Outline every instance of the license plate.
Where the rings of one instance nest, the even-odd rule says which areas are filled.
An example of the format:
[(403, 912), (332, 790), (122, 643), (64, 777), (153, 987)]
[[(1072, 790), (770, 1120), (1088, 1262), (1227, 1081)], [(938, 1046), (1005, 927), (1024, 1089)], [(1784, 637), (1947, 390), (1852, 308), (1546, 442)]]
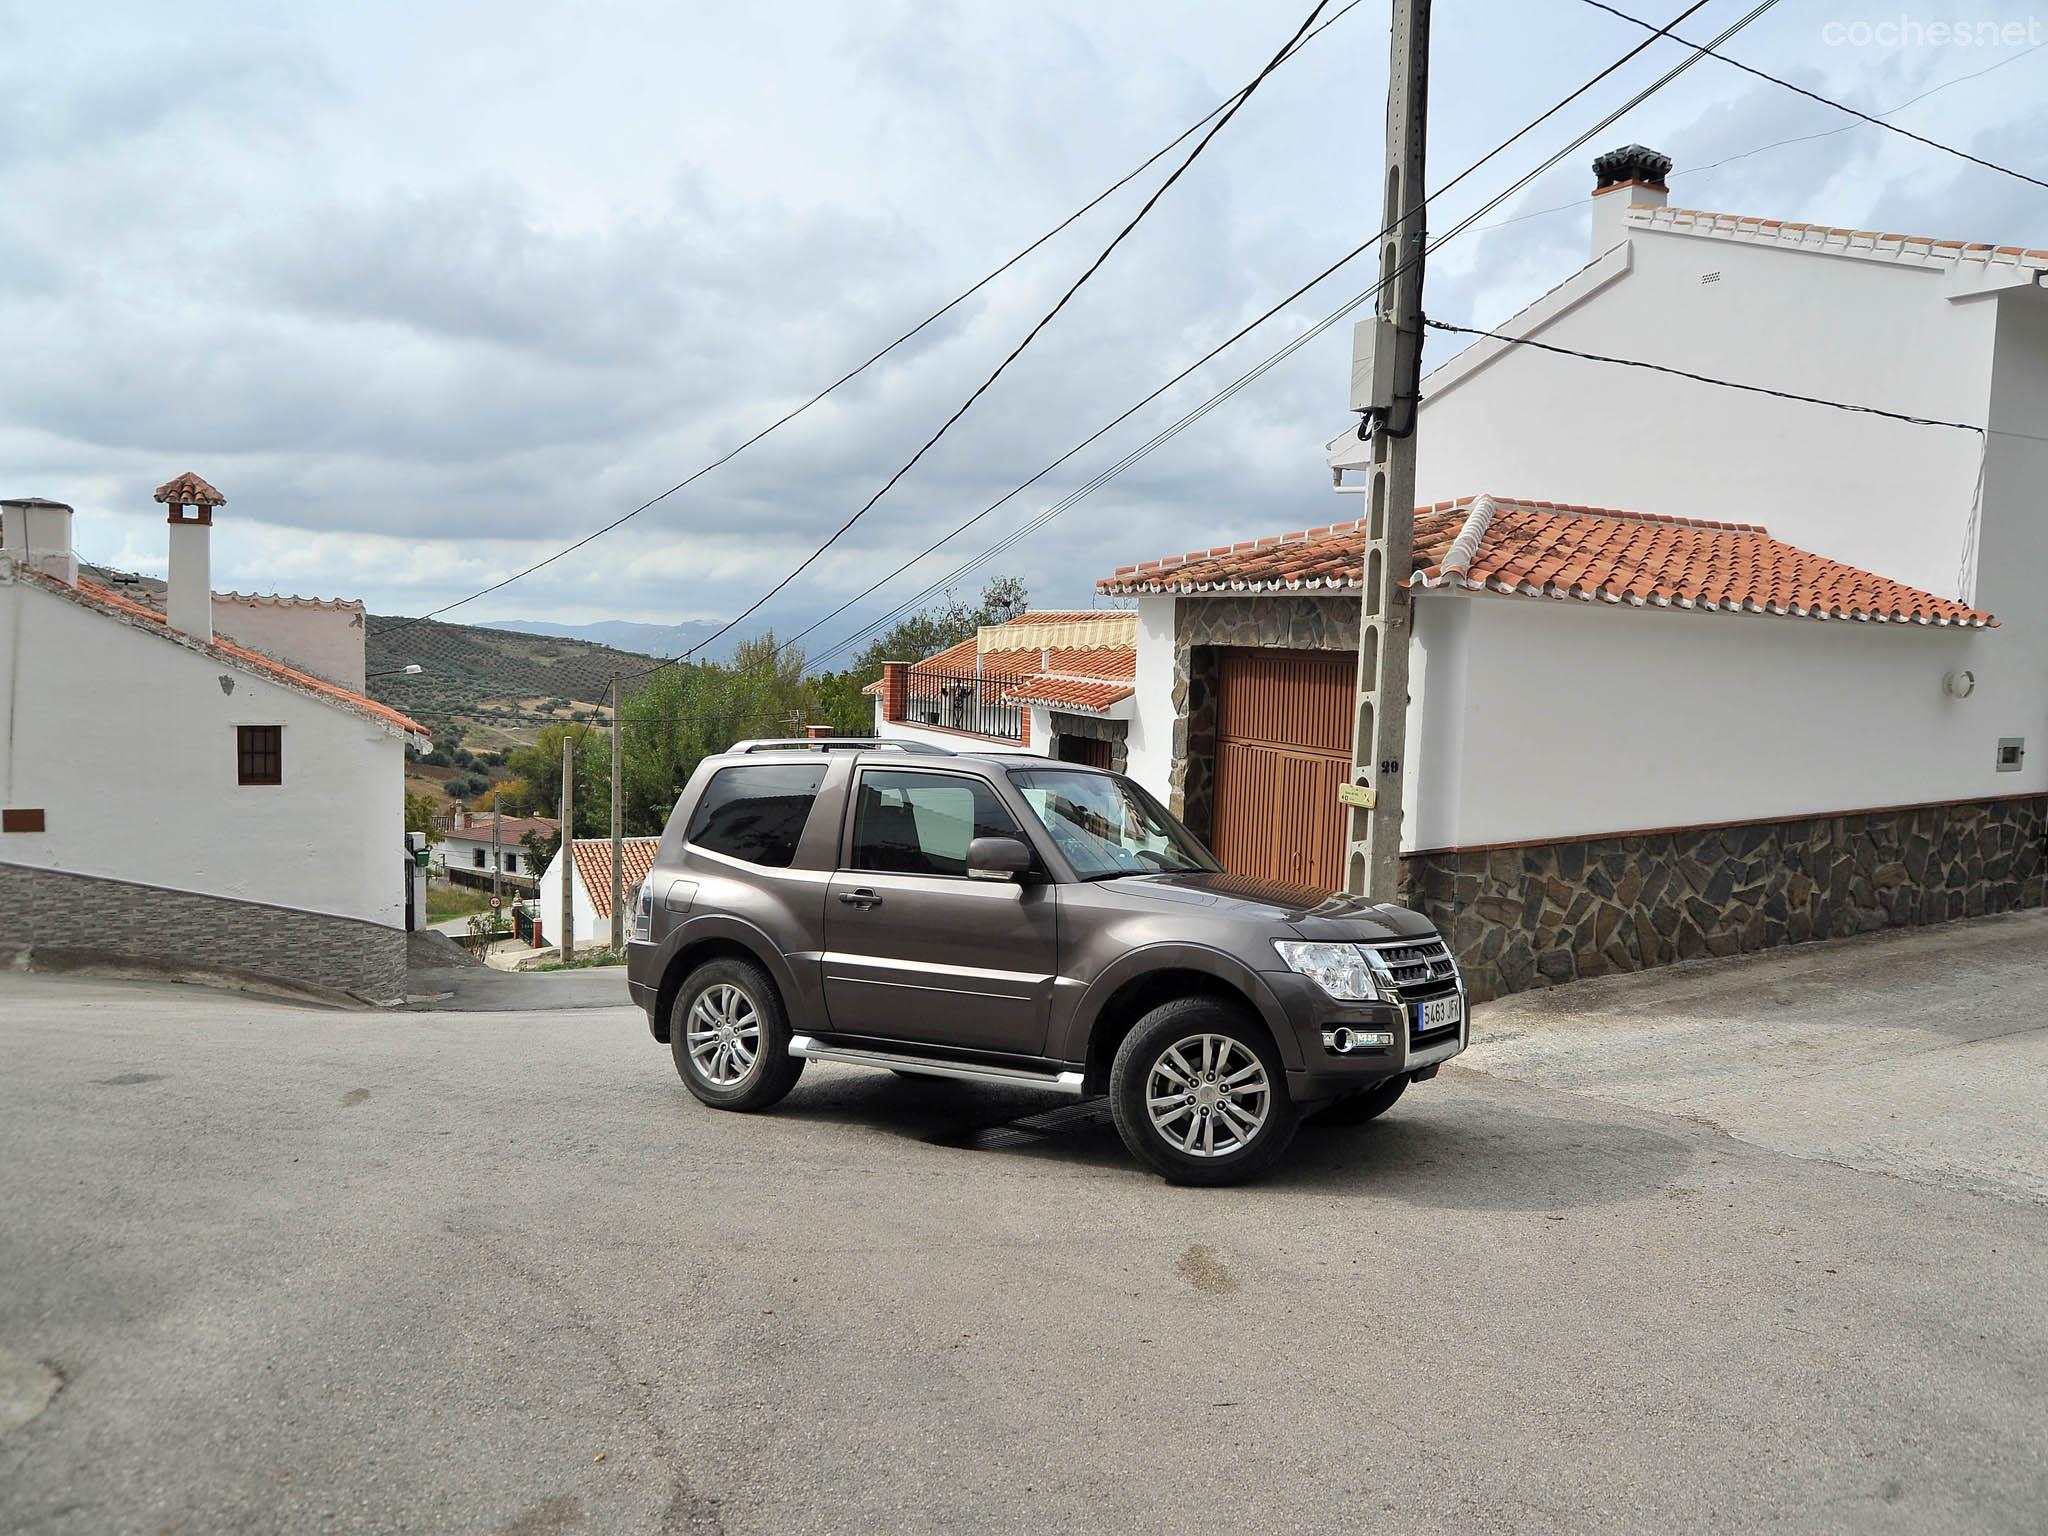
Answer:
[(1453, 1026), (1461, 1022), (1461, 1000), (1456, 994), (1443, 997), (1425, 1000), (1417, 1003), (1416, 1033), (1426, 1033)]

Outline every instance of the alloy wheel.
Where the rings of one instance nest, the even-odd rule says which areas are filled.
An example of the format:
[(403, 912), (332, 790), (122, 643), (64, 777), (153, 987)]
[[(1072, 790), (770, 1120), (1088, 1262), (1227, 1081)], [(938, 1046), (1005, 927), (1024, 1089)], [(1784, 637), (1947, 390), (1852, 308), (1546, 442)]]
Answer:
[(1264, 1127), (1272, 1105), (1272, 1086), (1262, 1060), (1245, 1044), (1224, 1034), (1205, 1033), (1188, 1036), (1167, 1047), (1153, 1062), (1146, 1079), (1146, 1108), (1153, 1128), (1168, 1145), (1187, 1155), (1208, 1158), (1227, 1156), (1248, 1147)]
[(743, 1082), (754, 1069), (760, 1045), (761, 1025), (757, 1008), (745, 992), (730, 983), (719, 982), (705, 989), (695, 1000), (685, 1021), (686, 1043), (692, 1064), (706, 1082), (718, 1087), (730, 1087)]

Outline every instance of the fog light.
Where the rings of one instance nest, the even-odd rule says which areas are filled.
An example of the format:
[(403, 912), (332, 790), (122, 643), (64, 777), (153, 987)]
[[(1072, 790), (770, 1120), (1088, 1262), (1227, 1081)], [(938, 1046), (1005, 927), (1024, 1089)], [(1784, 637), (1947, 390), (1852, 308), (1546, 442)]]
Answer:
[(1321, 1032), (1326, 1049), (1338, 1054), (1352, 1054), (1358, 1052), (1390, 1049), (1394, 1043), (1394, 1033), (1386, 1030), (1363, 1030), (1346, 1027), (1339, 1027)]

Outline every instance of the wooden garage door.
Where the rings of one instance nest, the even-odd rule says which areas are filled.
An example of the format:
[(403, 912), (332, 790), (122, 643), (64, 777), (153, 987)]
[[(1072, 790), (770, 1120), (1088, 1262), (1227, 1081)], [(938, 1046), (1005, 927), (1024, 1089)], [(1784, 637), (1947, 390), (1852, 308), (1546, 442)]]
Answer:
[(1335, 796), (1350, 773), (1356, 659), (1348, 652), (1228, 649), (1218, 659), (1218, 717), (1212, 848), (1228, 870), (1251, 877), (1284, 880), (1330, 891), (1342, 889), (1344, 810)]

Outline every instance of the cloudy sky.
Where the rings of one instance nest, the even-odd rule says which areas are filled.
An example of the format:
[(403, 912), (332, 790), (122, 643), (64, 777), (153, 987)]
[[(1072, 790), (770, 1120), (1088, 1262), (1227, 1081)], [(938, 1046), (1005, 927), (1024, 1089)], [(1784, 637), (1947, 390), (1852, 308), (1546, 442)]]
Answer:
[[(1297, 26), (1310, 0), (969, 3), (428, 3), (0, 3), (0, 490), (70, 500), (86, 558), (160, 573), (165, 533), (150, 488), (189, 467), (229, 496), (214, 537), (216, 585), (365, 597), (375, 612), (416, 613), (470, 593), (645, 500), (803, 399), (1034, 238), (1242, 85)], [(1365, 0), (1277, 73), (1086, 290), (909, 479), (756, 620), (787, 634), (844, 600), (1102, 424), (1375, 229), (1387, 4)], [(1164, 174), (1162, 165), (844, 391), (714, 474), (564, 561), (450, 617), (677, 622), (737, 613), (865, 499), (1017, 341)], [(1840, 134), (1841, 116), (1707, 60), (1509, 203), (1430, 262), (1428, 309), (1450, 320), (1498, 321), (1584, 260), (1590, 154), (1634, 139), (1674, 156), (1673, 202), (1737, 212), (2048, 246), (2048, 194), (1862, 125)], [(1321, 444), (1343, 425), (1349, 326), (1338, 328), (998, 561), (1046, 605), (1088, 603), (1091, 580), (1123, 562), (1331, 518)], [(1872, 112), (1987, 68), (1901, 113), (1902, 125), (2041, 175), (2047, 165), (2048, 7), (1785, 1), (1727, 51)], [(1430, 182), (1449, 176), (1639, 39), (1636, 30), (1575, 0), (1437, 0)], [(938, 579), (1364, 287), (1349, 268), (1103, 443), (815, 637), (814, 649)], [(1494, 194), (1676, 59), (1663, 43), (1431, 210), (1436, 230)], [(1717, 0), (1682, 30), (1708, 37), (1749, 6)], [(1967, 24), (1966, 43), (1929, 41), (1931, 23)]]

